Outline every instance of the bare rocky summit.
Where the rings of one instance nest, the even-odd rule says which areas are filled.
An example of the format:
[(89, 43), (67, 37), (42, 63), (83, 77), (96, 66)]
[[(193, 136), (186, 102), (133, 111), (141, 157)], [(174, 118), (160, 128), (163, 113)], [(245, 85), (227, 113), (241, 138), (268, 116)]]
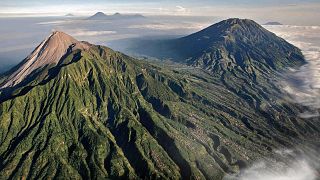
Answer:
[(68, 51), (79, 49), (88, 49), (88, 44), (81, 42), (66, 34), (59, 31), (55, 31), (43, 41), (20, 65), (18, 69), (16, 69), (0, 87), (1, 88), (11, 87), (16, 85), (24, 80), (29, 75), (36, 70), (43, 67), (50, 65), (58, 64), (60, 60), (66, 53)]

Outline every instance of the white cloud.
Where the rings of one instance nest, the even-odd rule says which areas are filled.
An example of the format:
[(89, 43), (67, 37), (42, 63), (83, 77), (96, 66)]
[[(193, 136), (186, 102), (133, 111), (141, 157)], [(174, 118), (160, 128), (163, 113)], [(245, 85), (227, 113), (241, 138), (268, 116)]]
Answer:
[(151, 8), (152, 11), (153, 9), (159, 11), (160, 12), (169, 11), (169, 9), (167, 8), (160, 7), (158, 8)]
[(187, 9), (181, 6), (176, 6), (178, 12), (183, 12), (183, 13), (187, 11)]
[(241, 180), (315, 180), (316, 178), (315, 172), (311, 166), (312, 165), (309, 165), (307, 161), (303, 159), (301, 159), (293, 163), (288, 167), (284, 167), (283, 165), (279, 164), (272, 164), (272, 165), (265, 162), (260, 162), (255, 164), (250, 168), (245, 171), (244, 172), (238, 179)]
[(128, 27), (131, 28), (143, 29), (160, 30), (169, 30), (186, 29), (195, 30), (199, 30), (205, 27), (206, 25), (207, 24), (195, 23), (183, 23), (173, 22), (171, 23), (156, 23), (150, 24), (132, 25)]
[(118, 32), (114, 31), (94, 31), (83, 29), (76, 29), (70, 30), (71, 29), (67, 30), (64, 30), (71, 35), (76, 37), (93, 36), (97, 36), (106, 35), (115, 34)]
[(65, 20), (57, 20), (59, 21), (55, 21), (41, 22), (35, 24), (42, 25), (53, 25), (62, 24), (66, 22)]
[(264, 26), (269, 30), (282, 37), (288, 41), (301, 49), (308, 63), (305, 65), (298, 69), (289, 71), (287, 75), (287, 81), (283, 83), (284, 88), (292, 97), (294, 101), (310, 107), (315, 110), (311, 112), (305, 112), (300, 115), (303, 118), (313, 118), (320, 115), (317, 109), (320, 109), (320, 44), (320, 26), (294, 26), (286, 25), (284, 26)]
[(235, 175), (229, 175), (224, 178), (226, 180), (313, 180), (317, 179), (316, 164), (318, 163), (317, 160), (312, 160), (313, 156), (306, 156), (306, 154), (302, 155), (295, 153), (291, 150), (277, 150), (274, 155), (279, 156), (279, 160), (272, 158), (264, 160), (259, 161), (255, 163), (250, 167), (246, 169), (239, 174)]

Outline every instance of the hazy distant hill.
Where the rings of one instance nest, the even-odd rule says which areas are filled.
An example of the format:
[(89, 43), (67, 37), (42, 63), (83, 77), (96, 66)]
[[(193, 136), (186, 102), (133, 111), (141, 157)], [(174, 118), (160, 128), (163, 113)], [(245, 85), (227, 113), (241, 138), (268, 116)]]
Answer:
[(138, 14), (124, 14), (116, 13), (112, 15), (107, 15), (102, 12), (98, 12), (92, 16), (87, 19), (90, 20), (115, 20), (119, 19), (117, 20), (125, 19), (123, 20), (128, 19), (137, 19), (146, 18), (142, 15)]
[(69, 13), (64, 16), (68, 17), (74, 17), (74, 14)]

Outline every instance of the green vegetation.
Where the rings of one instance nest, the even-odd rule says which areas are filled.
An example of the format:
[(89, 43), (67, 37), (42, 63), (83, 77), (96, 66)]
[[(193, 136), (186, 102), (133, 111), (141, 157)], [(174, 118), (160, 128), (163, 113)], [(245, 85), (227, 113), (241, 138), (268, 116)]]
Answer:
[(240, 90), (243, 94), (232, 92), (219, 80), (205, 71), (182, 67), (155, 65), (134, 59), (104, 47), (94, 46), (90, 50), (72, 52), (59, 66), (43, 69), (39, 75), (26, 86), (16, 89), (12, 95), (0, 103), (0, 143), (0, 176), (6, 179), (28, 178), (37, 179), (57, 178), (70, 179), (137, 178), (155, 179), (159, 178), (178, 179), (191, 177), (195, 179), (221, 179), (225, 173), (236, 172), (254, 160), (270, 154), (273, 148), (293, 144), (299, 139), (319, 130), (318, 126), (300, 121), (296, 114), (300, 110), (294, 105), (270, 101), (269, 97), (276, 89), (265, 91), (265, 96), (259, 95), (259, 89), (252, 90), (235, 86), (235, 91)]
[[(290, 45), (272, 44), (276, 47), (288, 48), (284, 51), (265, 51), (274, 59), (267, 61), (257, 48), (245, 57), (241, 48), (244, 44), (238, 43), (238, 47), (233, 48), (227, 46), (202, 53), (189, 61), (189, 66), (179, 64), (167, 65), (134, 59), (105, 47), (92, 45), (90, 49), (73, 51), (66, 55), (58, 65), (44, 67), (33, 73), (18, 86), (0, 90), (0, 179), (122, 179), (222, 179), (226, 173), (235, 173), (246, 167), (256, 160), (273, 154), (273, 150), (298, 145), (302, 142), (306, 144), (310, 138), (319, 137), (320, 125), (318, 121), (305, 121), (298, 116), (305, 108), (287, 101), (277, 83), (282, 78), (277, 74), (284, 66), (296, 66), (303, 63), (303, 58), (299, 50)], [(238, 41), (236, 36), (226, 36), (226, 45)], [(238, 23), (231, 27), (232, 31), (238, 33), (238, 29), (244, 28)], [(289, 62), (288, 55), (296, 58)]]

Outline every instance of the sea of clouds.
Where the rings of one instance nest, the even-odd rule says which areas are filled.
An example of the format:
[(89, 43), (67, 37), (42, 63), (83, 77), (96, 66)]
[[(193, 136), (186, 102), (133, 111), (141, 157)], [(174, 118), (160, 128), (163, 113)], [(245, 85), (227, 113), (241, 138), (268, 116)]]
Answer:
[(291, 96), (293, 100), (311, 108), (311, 112), (303, 112), (300, 116), (307, 119), (310, 118), (319, 117), (320, 101), (320, 26), (296, 26), (285, 25), (281, 26), (266, 26), (267, 29), (273, 32), (301, 49), (308, 63), (298, 69), (290, 69), (287, 74), (286, 79), (288, 81), (284, 82), (284, 88)]
[(296, 151), (285, 149), (281, 150), (276, 150), (274, 153), (277, 158), (271, 157), (267, 159), (257, 161), (248, 168), (244, 170), (240, 173), (236, 175), (228, 175), (224, 177), (224, 180), (315, 180), (319, 178), (319, 174), (316, 169), (319, 168), (319, 158), (317, 152), (309, 153), (307, 156), (305, 152)]
[[(155, 16), (148, 16), (147, 18), (126, 20), (99, 20), (97, 21), (87, 20), (87, 17), (34, 17), (0, 18), (0, 24), (5, 25), (0, 28), (0, 73), (9, 69), (9, 68), (23, 60), (42, 40), (49, 36), (52, 31), (57, 30), (67, 33), (79, 40), (86, 41), (95, 44), (105, 45), (117, 50), (124, 51), (126, 48), (127, 41), (132, 38), (167, 36), (179, 36), (186, 35), (199, 30), (212, 23), (215, 18), (201, 17)], [(127, 40), (125, 43), (117, 43), (120, 41)]]
[[(320, 106), (320, 26), (302, 26), (283, 25), (279, 26), (266, 26), (264, 27), (293, 44), (301, 49), (307, 61), (307, 64), (297, 69), (289, 69), (286, 75), (286, 81), (282, 82), (285, 91), (291, 95), (290, 100), (301, 104), (310, 108), (310, 111), (301, 113), (300, 116), (306, 120), (320, 120), (319, 112)], [(234, 175), (229, 175), (224, 178), (226, 180), (315, 180), (320, 178), (319, 170), (320, 164), (319, 149), (315, 148), (299, 150), (298, 147), (294, 150), (288, 149), (276, 150), (274, 153), (274, 157), (270, 157), (253, 163), (250, 167), (244, 170), (240, 174)]]

